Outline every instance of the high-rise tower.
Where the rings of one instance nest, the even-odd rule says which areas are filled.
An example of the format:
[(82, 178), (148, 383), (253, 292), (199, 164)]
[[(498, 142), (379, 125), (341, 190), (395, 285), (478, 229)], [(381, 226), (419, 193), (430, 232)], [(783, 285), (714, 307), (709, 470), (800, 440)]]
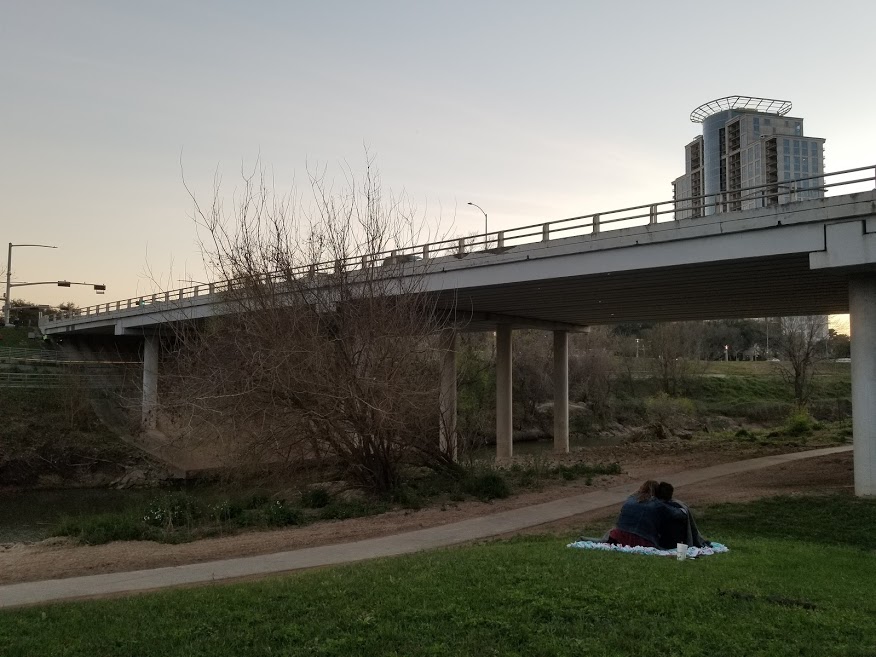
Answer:
[(730, 96), (705, 103), (691, 112), (690, 121), (703, 124), (703, 133), (685, 147), (685, 174), (673, 181), (674, 197), (677, 201), (676, 218), (680, 219), (786, 203), (823, 196), (822, 184), (824, 138), (803, 137), (803, 119), (788, 116), (792, 106), (790, 101), (737, 96)]

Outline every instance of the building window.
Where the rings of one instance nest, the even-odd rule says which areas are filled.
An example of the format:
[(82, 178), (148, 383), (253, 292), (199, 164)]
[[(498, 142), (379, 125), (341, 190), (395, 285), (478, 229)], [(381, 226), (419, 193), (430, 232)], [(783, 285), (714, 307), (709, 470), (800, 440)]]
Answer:
[(764, 125), (766, 126), (770, 126), (771, 124), (771, 119), (767, 118), (765, 118), (764, 121)]
[(809, 172), (809, 161), (808, 157), (803, 157), (802, 160), (802, 170), (805, 174)]
[(795, 129), (795, 135), (800, 136), (802, 136), (802, 126), (799, 122), (795, 122), (794, 131)]
[(800, 164), (801, 166), (800, 157), (795, 155), (794, 160), (794, 170), (797, 172), (801, 171), (800, 170)]
[(790, 154), (790, 142), (788, 139), (784, 139), (783, 142), (783, 150), (784, 154)]
[(784, 158), (784, 166), (785, 170), (790, 170), (791, 166), (790, 155), (785, 155)]

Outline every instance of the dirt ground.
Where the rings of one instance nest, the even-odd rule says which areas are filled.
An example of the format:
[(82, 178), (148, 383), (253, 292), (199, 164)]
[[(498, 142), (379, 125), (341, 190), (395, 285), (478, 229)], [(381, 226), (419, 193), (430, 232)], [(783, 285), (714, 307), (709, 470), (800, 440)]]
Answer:
[[(427, 508), (417, 511), (401, 510), (370, 517), (316, 523), (308, 526), (239, 534), (176, 545), (147, 542), (118, 542), (96, 546), (80, 546), (65, 538), (48, 539), (34, 544), (0, 545), (0, 584), (171, 566), (346, 542), (416, 530), (549, 501), (660, 475), (667, 477), (675, 472), (770, 454), (797, 450), (721, 446), (694, 449), (681, 443), (589, 448), (583, 458), (589, 462), (619, 461), (625, 471), (622, 475), (598, 478), (591, 487), (580, 481), (556, 483), (543, 489), (488, 503), (468, 501)], [(848, 491), (852, 488), (852, 453), (805, 460), (677, 489), (677, 497), (694, 506), (721, 501), (743, 501), (765, 496), (803, 492), (823, 492)], [(605, 518), (606, 527), (617, 510), (613, 509), (585, 514), (521, 532), (572, 535), (583, 526)]]

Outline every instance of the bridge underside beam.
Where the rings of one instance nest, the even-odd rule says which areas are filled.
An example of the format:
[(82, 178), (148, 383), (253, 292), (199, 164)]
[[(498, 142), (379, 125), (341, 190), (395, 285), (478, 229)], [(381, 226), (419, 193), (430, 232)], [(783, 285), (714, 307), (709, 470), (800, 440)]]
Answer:
[(537, 317), (517, 315), (513, 315), (505, 313), (456, 310), (449, 311), (453, 322), (460, 330), (469, 332), (486, 331), (494, 331), (498, 325), (512, 325), (517, 329), (529, 329), (553, 331), (580, 332), (587, 332), (589, 327), (574, 323), (543, 320)]
[(502, 315), (515, 318), (515, 327), (529, 321), (532, 327), (548, 330), (624, 322), (669, 321), (843, 313), (848, 312), (848, 281), (846, 273), (834, 270), (810, 270), (808, 253), (749, 260), (716, 262), (623, 272), (618, 272), (463, 289), (444, 294), (448, 307), (469, 308), (485, 317)]

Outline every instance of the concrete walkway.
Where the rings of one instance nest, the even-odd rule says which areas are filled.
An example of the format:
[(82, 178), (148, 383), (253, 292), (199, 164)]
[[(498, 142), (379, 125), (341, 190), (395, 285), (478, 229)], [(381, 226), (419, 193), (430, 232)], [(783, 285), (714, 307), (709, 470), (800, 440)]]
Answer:
[[(638, 484), (626, 484), (602, 490), (435, 527), (348, 543), (309, 548), (264, 555), (161, 568), (50, 580), (0, 586), (0, 607), (11, 607), (97, 596), (143, 591), (177, 586), (206, 583), (237, 578), (259, 576), (314, 567), (347, 563), (382, 557), (386, 557), (449, 546), (525, 529), (587, 512), (620, 505)], [(670, 479), (677, 488), (729, 475), (733, 475), (805, 459), (851, 451), (851, 445), (751, 459), (661, 476), (655, 473), (655, 479)]]

